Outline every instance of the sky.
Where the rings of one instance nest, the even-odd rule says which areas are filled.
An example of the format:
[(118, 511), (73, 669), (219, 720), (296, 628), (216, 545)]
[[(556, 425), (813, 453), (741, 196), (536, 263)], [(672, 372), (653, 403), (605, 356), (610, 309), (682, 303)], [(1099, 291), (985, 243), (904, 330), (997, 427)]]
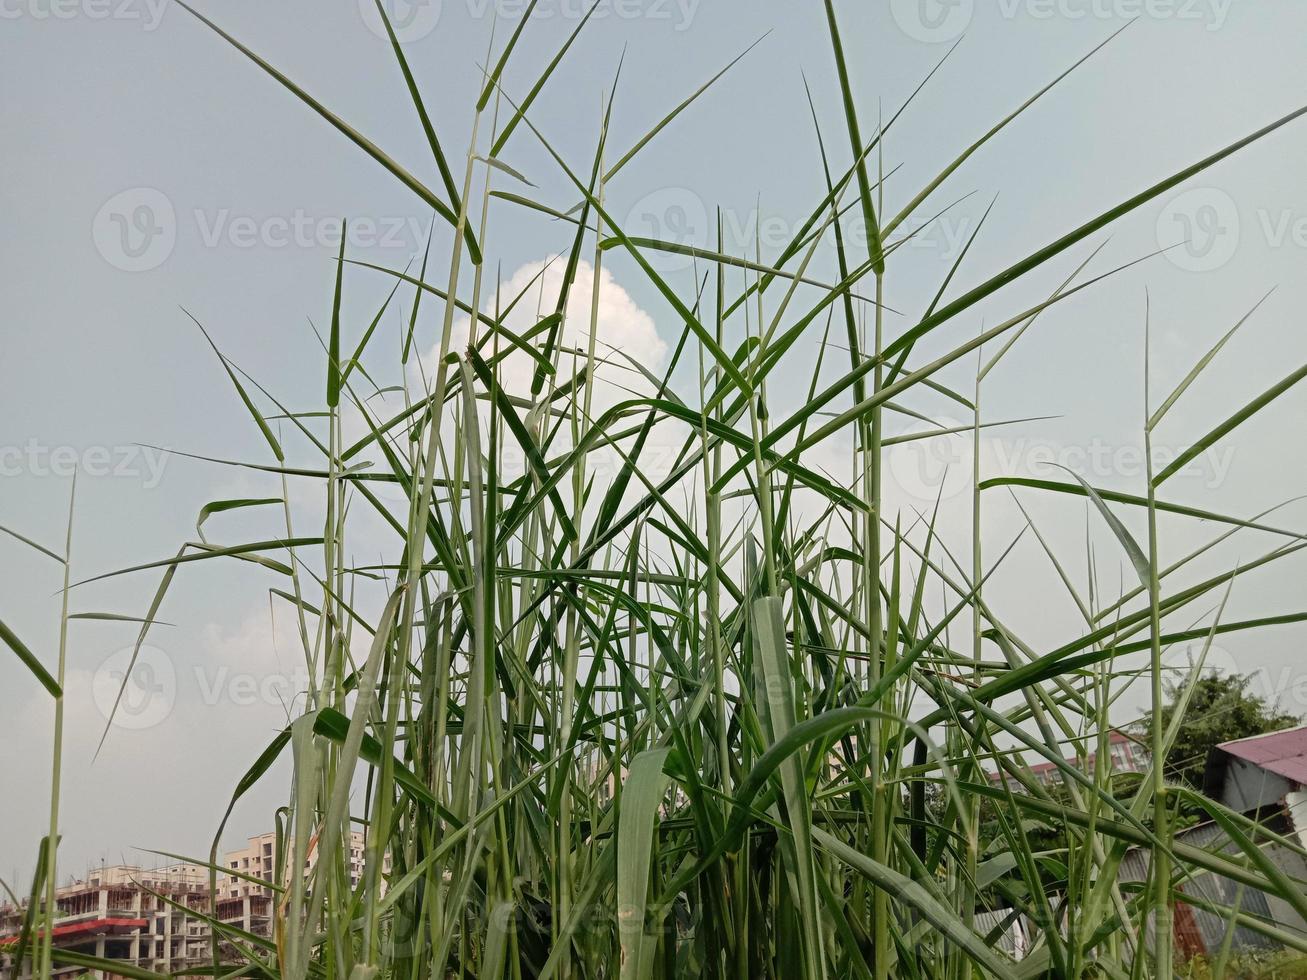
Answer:
[[(62, 551), (73, 470), (79, 471), (71, 556), (75, 579), (175, 554), (209, 500), (277, 492), (259, 475), (176, 454), (268, 463), (268, 453), (189, 312), (232, 360), (299, 408), (321, 401), (323, 355), (310, 326), (330, 318), (333, 261), (344, 216), (351, 256), (400, 269), (424, 246), (430, 217), (423, 202), (184, 10), (168, 0), (0, 0), (0, 295), (0, 524)], [(920, 213), (957, 205), (895, 256), (887, 280), (890, 335), (923, 309), (987, 207), (994, 207), (958, 279), (971, 286), (1125, 198), (1307, 102), (1307, 7), (1293, 0), (896, 0), (837, 6), (864, 131), (892, 115), (955, 41), (958, 46), (885, 139), (886, 201), (899, 207), (988, 128), (1124, 25), (1129, 27), (957, 171)], [(1154, 448), (1173, 455), (1306, 360), (1307, 120), (1291, 125), (1145, 207), (950, 327), (920, 351), (922, 360), (1043, 299), (1099, 244), (1094, 272), (1168, 249), (1045, 315), (991, 374), (982, 396), (987, 419), (1042, 419), (990, 432), (982, 447), (984, 473), (1058, 476), (1061, 463), (1096, 484), (1139, 493), (1145, 303), (1149, 304), (1154, 392), (1164, 392), (1269, 291), (1274, 290), (1168, 417)], [(708, 245), (709, 218), (720, 206), (729, 248), (774, 255), (824, 192), (804, 85), (809, 85), (827, 149), (841, 167), (849, 156), (822, 5), (814, 0), (603, 0), (533, 108), (530, 118), (574, 169), (589, 165), (603, 104), (621, 62), (609, 142), (622, 150), (756, 40), (757, 46), (614, 178), (605, 199), (628, 233)], [(70, 633), (60, 872), (74, 873), (94, 862), (153, 861), (137, 849), (205, 853), (234, 784), (283, 723), (297, 684), (293, 632), (269, 616), (267, 581), (213, 561), (177, 577), (145, 656), (160, 697), (119, 719), (96, 754), (110, 693), (135, 635), (131, 625), (80, 621)], [(439, 184), (399, 71), (368, 0), (197, 0), (198, 7), (432, 185)], [(466, 149), (481, 67), (521, 20), (523, 0), (388, 0), (408, 57), (457, 171)], [(1175, 500), (1248, 516), (1305, 492), (1307, 390), (1293, 389), (1170, 484)], [(6, 650), (0, 657), (0, 880), (23, 882), (47, 823), (52, 713), (46, 694)], [(60, 571), (53, 561), (0, 534), (0, 617), (49, 665), (57, 655)], [(608, 337), (652, 367), (663, 363), (681, 325), (639, 269), (616, 253), (601, 276)], [(1028, 640), (1050, 645), (1077, 633), (1075, 614), (1037, 546), (1028, 539), (994, 588)], [(970, 447), (960, 439), (918, 444), (891, 457), (891, 498), (908, 513), (933, 501), (945, 469), (946, 521), (965, 531)], [(1219, 662), (1260, 675), (1261, 690), (1295, 713), (1307, 712), (1299, 626), (1223, 645)], [(497, 270), (520, 285), (566, 244), (551, 221), (504, 206), (492, 211)], [(520, 99), (580, 21), (577, 0), (541, 0), (503, 79), (507, 93)], [(1240, 581), (1231, 609), (1250, 616), (1302, 610), (1301, 562)], [(576, 193), (524, 126), (501, 155), (536, 184), (531, 194), (566, 209)], [(75, 588), (73, 609), (143, 615), (158, 579), (146, 572)], [(1023, 497), (1054, 546), (1083, 565), (1084, 508)], [(224, 843), (269, 829), (281, 793), (274, 778), (238, 806)], [(351, 324), (371, 314), (390, 288), (385, 276), (350, 273), (345, 307)], [(1005, 499), (985, 524), (986, 548), (998, 553), (1021, 526)], [(216, 516), (204, 528), (214, 541), (244, 540), (261, 521)], [(1163, 544), (1179, 554), (1212, 532), (1164, 521)], [(1247, 535), (1212, 555), (1227, 561), (1262, 553), (1272, 540)], [(694, 270), (662, 257), (658, 268), (687, 297)], [(1124, 560), (1097, 528), (1106, 577)], [(1307, 528), (1307, 506), (1287, 505), (1276, 521)], [(795, 353), (798, 375), (816, 359), (816, 342)], [(438, 266), (451, 244), (441, 225), (432, 244)], [(775, 392), (781, 411), (794, 409), (798, 392)], [(972, 363), (947, 376), (970, 385)], [(833, 466), (848, 446), (826, 446)]]

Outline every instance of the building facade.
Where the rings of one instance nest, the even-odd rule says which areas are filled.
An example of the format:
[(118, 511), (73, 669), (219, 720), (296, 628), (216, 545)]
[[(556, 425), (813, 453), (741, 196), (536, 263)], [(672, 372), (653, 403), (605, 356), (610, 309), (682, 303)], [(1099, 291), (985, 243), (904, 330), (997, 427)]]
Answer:
[[(128, 865), (103, 866), (89, 870), (86, 877), (56, 890), (56, 915), (53, 937), (55, 947), (162, 973), (171, 973), (194, 966), (208, 955), (209, 932), (204, 919), (188, 914), (188, 910), (205, 911), (208, 903), (208, 872), (204, 867), (188, 863), (150, 870)], [(0, 972), (9, 980), (21, 980), (31, 975), (30, 958), (20, 965), (11, 962), (29, 911), (26, 905), (0, 907)], [(79, 966), (54, 964), (52, 976), (75, 976), (87, 972)], [(33, 944), (40, 936), (39, 928), (33, 930)]]
[[(288, 839), (279, 854), (275, 832), (249, 837), (245, 847), (226, 853), (216, 877), (216, 894), (209, 893), (210, 872), (207, 865), (179, 864), (151, 870), (131, 865), (100, 866), (88, 870), (84, 877), (57, 889), (54, 947), (166, 975), (212, 963), (212, 933), (208, 919), (259, 937), (271, 937), (277, 891), (291, 879), (285, 867), (294, 848)], [(0, 980), (30, 980), (32, 960), (25, 956), (22, 965), (13, 961), (29, 911), (27, 903), (16, 905), (0, 905)], [(345, 860), (352, 888), (362, 879), (367, 859), (364, 833), (352, 831)], [(235, 947), (219, 935), (219, 956), (225, 961), (238, 962), (241, 958)], [(71, 978), (88, 972), (80, 966), (55, 964), (51, 975)], [(304, 872), (306, 876), (317, 864), (316, 848), (311, 848)], [(41, 910), (33, 930), (33, 946), (40, 936), (44, 915)], [(106, 971), (100, 975), (108, 980), (117, 975)], [(383, 874), (389, 870), (388, 856), (383, 862)]]

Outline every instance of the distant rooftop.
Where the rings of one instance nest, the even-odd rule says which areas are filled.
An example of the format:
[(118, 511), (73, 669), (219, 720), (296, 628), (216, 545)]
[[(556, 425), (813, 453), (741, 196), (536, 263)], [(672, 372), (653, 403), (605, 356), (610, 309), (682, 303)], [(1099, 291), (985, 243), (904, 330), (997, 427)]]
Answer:
[[(1142, 772), (1147, 764), (1147, 752), (1141, 740), (1132, 737), (1117, 729), (1108, 731), (1109, 762), (1108, 767), (1111, 772)], [(1023, 767), (1025, 772), (1036, 781), (1044, 785), (1050, 785), (1061, 780), (1058, 763), (1043, 762)], [(1006, 773), (1001, 770), (986, 773), (989, 783), (1002, 783)], [(1089, 751), (1084, 758), (1085, 768), (1092, 771), (1096, 763), (1097, 752)], [(1067, 756), (1064, 763), (1074, 767), (1080, 764), (1077, 756)], [(1015, 789), (1020, 785), (1012, 776), (1006, 776), (1009, 786)], [(1083, 740), (1089, 745), (1096, 745), (1096, 738), (1091, 736)]]
[(1298, 727), (1230, 741), (1221, 744), (1217, 747), (1226, 754), (1239, 758), (1300, 785), (1307, 785), (1307, 725)]

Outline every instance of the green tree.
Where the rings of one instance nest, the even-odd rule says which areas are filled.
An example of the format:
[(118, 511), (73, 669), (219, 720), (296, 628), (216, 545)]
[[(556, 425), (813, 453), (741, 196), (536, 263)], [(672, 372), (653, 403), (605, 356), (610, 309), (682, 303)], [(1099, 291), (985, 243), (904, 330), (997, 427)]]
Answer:
[[(1174, 741), (1166, 757), (1165, 770), (1168, 779), (1201, 789), (1206, 761), (1211, 748), (1224, 742), (1277, 730), (1300, 723), (1299, 717), (1279, 711), (1277, 706), (1249, 691), (1252, 675), (1206, 673), (1197, 681)], [(1167, 701), (1161, 712), (1163, 730), (1169, 726), (1184, 685), (1177, 680), (1167, 685)], [(1151, 737), (1151, 718), (1146, 716), (1139, 723), (1146, 745)]]

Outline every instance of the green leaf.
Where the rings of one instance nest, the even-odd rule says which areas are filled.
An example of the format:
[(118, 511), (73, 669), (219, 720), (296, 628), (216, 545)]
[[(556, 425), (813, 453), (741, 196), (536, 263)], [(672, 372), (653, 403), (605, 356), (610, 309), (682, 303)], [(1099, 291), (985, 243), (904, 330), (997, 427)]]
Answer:
[(1218, 340), (1196, 364), (1159, 407), (1148, 420), (1147, 426), (1150, 430), (1156, 428), (1168, 410), (1181, 396), (1237, 331), (1270, 296), (1274, 291), (1273, 287), (1226, 333)]
[[(317, 113), (347, 138), (390, 172), (452, 226), (458, 227), (457, 211), (453, 210), (430, 190), (368, 139), (323, 105), (297, 84), (257, 54), (182, 0), (177, 0), (178, 4), (239, 51)], [(481, 264), (481, 254), (470, 228), (465, 228), (465, 237), (469, 254), (474, 264)]]
[(1207, 449), (1307, 376), (1307, 363), (1262, 393), (1188, 448), (1153, 478), (1153, 484), (1156, 488)]
[(655, 843), (653, 831), (658, 809), (662, 803), (670, 777), (663, 771), (671, 748), (660, 748), (639, 753), (632, 761), (623, 786), (617, 842), (617, 919), (621, 950), (620, 977), (624, 980), (648, 980), (653, 969), (652, 948), (655, 939), (646, 928), (646, 912), (649, 897), (651, 850)]
[(328, 406), (333, 409), (338, 406), (341, 384), (340, 346), (340, 311), (342, 295), (343, 274), (345, 265), (344, 255), (347, 236), (347, 223), (342, 219), (342, 228), (337, 265), (333, 298), (328, 354), (328, 374), (326, 398)]
[(879, 888), (915, 909), (940, 935), (963, 951), (972, 961), (995, 977), (1009, 976), (1014, 966), (1012, 961), (990, 947), (951, 910), (943, 906), (930, 895), (922, 885), (889, 867), (878, 863), (821, 828), (814, 828), (813, 835), (818, 844), (871, 881)]
[(0, 638), (19, 658), (48, 692), (55, 698), (61, 698), (63, 692), (53, 676), (43, 667), (36, 656), (4, 622), (0, 620)]

